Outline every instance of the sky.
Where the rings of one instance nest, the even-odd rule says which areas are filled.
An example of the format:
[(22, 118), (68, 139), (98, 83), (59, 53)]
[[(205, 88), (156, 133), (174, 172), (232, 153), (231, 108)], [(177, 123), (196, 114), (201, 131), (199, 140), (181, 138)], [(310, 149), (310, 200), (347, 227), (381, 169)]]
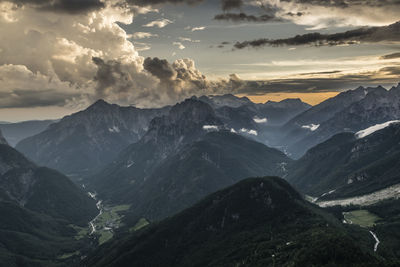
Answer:
[(112, 103), (142, 107), (157, 107), (175, 103), (193, 95), (223, 94), (228, 93), (247, 96), (255, 102), (277, 101), (287, 98), (299, 98), (311, 104), (316, 104), (342, 91), (362, 86), (382, 85), (388, 88), (400, 82), (400, 0), (174, 0), (0, 0), (0, 121), (14, 121), (56, 118), (81, 110), (100, 98)]

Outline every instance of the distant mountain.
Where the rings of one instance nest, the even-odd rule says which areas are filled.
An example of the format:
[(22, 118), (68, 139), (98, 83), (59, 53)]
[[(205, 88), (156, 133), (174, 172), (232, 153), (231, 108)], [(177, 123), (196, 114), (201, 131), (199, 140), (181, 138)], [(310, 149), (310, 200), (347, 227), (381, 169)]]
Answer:
[(223, 95), (216, 95), (202, 96), (198, 99), (209, 104), (214, 108), (218, 108), (226, 106), (235, 108), (248, 104), (253, 104), (253, 102), (246, 97), (238, 97), (231, 94), (227, 94)]
[(140, 109), (133, 107), (123, 107), (100, 100), (85, 110), (65, 117), (58, 122), (51, 125), (44, 131), (39, 134), (23, 140), (17, 144), (16, 148), (38, 164), (56, 169), (69, 175), (86, 174), (91, 172), (103, 166), (111, 161), (124, 148), (140, 139), (148, 129), (149, 122), (155, 117), (165, 114), (169, 109), (168, 107), (160, 109)]
[(221, 119), (224, 124), (228, 129), (232, 129), (235, 131), (240, 132), (241, 129), (249, 129), (259, 131), (259, 126), (254, 120), (257, 116), (257, 111), (253, 105), (242, 105), (244, 106), (236, 107), (225, 106), (215, 109), (216, 116)]
[(208, 104), (194, 99), (189, 99), (171, 108), (170, 115), (160, 118), (155, 118), (150, 124), (149, 130), (139, 142), (130, 146), (112, 163), (103, 170), (89, 179), (90, 187), (96, 190), (101, 198), (116, 203), (127, 203), (131, 204), (132, 217), (139, 216), (152, 220), (156, 220), (172, 214), (194, 203), (206, 195), (234, 183), (239, 180), (252, 175), (284, 175), (285, 167), (290, 161), (281, 151), (269, 148), (262, 144), (245, 138), (225, 130), (222, 123)]
[(0, 266), (48, 266), (57, 262), (57, 257), (61, 256), (66, 253), (74, 252), (85, 246), (82, 240), (78, 242), (75, 238), (76, 232), (72, 225), (85, 227), (88, 223), (98, 212), (94, 200), (63, 175), (54, 170), (38, 167), (13, 148), (4, 144), (0, 144), (0, 213), (4, 215), (0, 217)]
[(374, 192), (392, 185), (400, 183), (400, 123), (393, 123), (379, 131), (379, 127), (371, 128), (356, 135), (353, 133), (344, 133), (338, 134), (326, 141), (312, 148), (299, 160), (294, 162), (286, 179), (301, 191), (314, 197), (319, 197), (319, 200), (335, 199), (362, 195)]
[(43, 131), (51, 124), (58, 121), (54, 120), (45, 120), (41, 121), (27, 121), (15, 123), (0, 123), (0, 129), (3, 133), (6, 139), (11, 146), (14, 146), (20, 141), (31, 136), (38, 134)]
[(336, 134), (346, 131), (350, 131), (355, 132), (373, 125), (400, 118), (400, 85), (389, 90), (379, 86), (375, 88), (366, 88), (360, 87), (355, 90), (344, 92), (335, 97), (325, 101), (294, 118), (282, 128), (282, 132), (286, 133), (281, 140), (281, 144), (286, 145), (289, 153), (295, 158), (297, 158), (304, 154), (308, 149), (326, 140)]
[[(170, 218), (129, 235), (121, 233), (119, 237), (101, 247), (86, 259), (83, 265), (88, 266), (378, 266), (384, 262), (372, 254), (373, 240), (358, 239), (352, 237), (339, 221), (306, 201), (282, 179), (274, 177), (247, 179), (207, 197), (197, 204)], [(364, 236), (368, 237), (369, 233), (365, 231)]]
[[(211, 105), (217, 112), (217, 114), (223, 117), (231, 119), (230, 122), (235, 122), (235, 116), (247, 117), (247, 123), (270, 125), (282, 125), (297, 115), (311, 108), (311, 105), (303, 102), (299, 99), (286, 99), (279, 102), (269, 101), (263, 104), (257, 104), (252, 102), (246, 97), (237, 97), (228, 93), (228, 95), (214, 96), (203, 96), (198, 99)], [(245, 123), (240, 127), (246, 127)]]
[(279, 102), (269, 101), (263, 104), (258, 104), (257, 107), (258, 111), (258, 115), (262, 118), (266, 118), (268, 125), (282, 125), (286, 123), (297, 115), (309, 110), (312, 106), (308, 104), (303, 102), (299, 99), (286, 99)]

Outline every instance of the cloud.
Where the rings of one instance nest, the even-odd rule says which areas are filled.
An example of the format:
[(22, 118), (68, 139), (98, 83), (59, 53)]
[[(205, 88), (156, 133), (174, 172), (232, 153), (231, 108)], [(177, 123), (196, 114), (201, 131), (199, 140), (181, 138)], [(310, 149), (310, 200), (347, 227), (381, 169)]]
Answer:
[(236, 22), (244, 21), (253, 22), (263, 22), (280, 21), (280, 19), (278, 19), (274, 16), (272, 16), (267, 14), (259, 16), (250, 15), (243, 13), (222, 13), (224, 14), (219, 14), (214, 17), (215, 20), (224, 20)]
[(187, 27), (184, 29), (190, 30), (192, 32), (198, 31), (202, 31), (206, 29), (206, 27), (204, 26), (200, 26), (196, 27)]
[(135, 39), (143, 39), (155, 37), (159, 37), (157, 36), (159, 35), (147, 32), (134, 32), (136, 33), (132, 34), (132, 38)]
[(222, 90), (218, 87), (222, 84), (216, 82), (210, 81), (195, 67), (195, 62), (191, 59), (181, 59), (175, 60), (172, 64), (164, 59), (154, 58), (146, 58), (143, 65), (146, 71), (159, 80), (157, 88), (157, 92), (162, 92), (166, 97), (166, 103), (172, 103), (194, 95), (201, 95), (214, 93), (219, 90)]
[(258, 136), (258, 132), (256, 130), (250, 129), (242, 128), (241, 127), (240, 132), (243, 133), (251, 135)]
[(80, 13), (86, 13), (95, 10), (101, 9), (105, 7), (104, 2), (99, 0), (2, 0), (1, 2), (7, 2), (16, 4), (16, 7), (27, 6), (42, 11), (50, 11), (75, 14)]
[(253, 118), (254, 122), (255, 122), (259, 124), (267, 123), (268, 119), (267, 121), (267, 118), (260, 118), (256, 116), (256, 117)]
[(239, 9), (244, 5), (243, 0), (221, 0), (222, 9), (224, 10)]
[(188, 42), (197, 43), (202, 42), (199, 40), (194, 40), (190, 38), (184, 37), (179, 37), (178, 39), (184, 42)]
[(181, 42), (173, 42), (173, 45), (177, 46), (180, 50), (182, 50), (186, 48)]
[(311, 131), (316, 131), (319, 127), (321, 125), (317, 124), (312, 124), (308, 125), (303, 125), (302, 127), (303, 129), (307, 129)]
[(148, 57), (149, 58), (146, 58), (143, 65), (145, 70), (146, 70), (156, 77), (161, 81), (169, 80), (173, 80), (176, 79), (177, 74), (174, 68), (170, 65), (168, 61), (164, 59), (160, 59), (156, 57), (152, 58)]
[(281, 19), (290, 21), (296, 24), (308, 26), (312, 29), (318, 29), (336, 27), (363, 26), (382, 26), (394, 23), (399, 20), (400, 6), (398, 0), (354, 0), (350, 1), (336, 0), (331, 1), (321, 0), (259, 0), (247, 2), (249, 4), (258, 7), (263, 11), (267, 10), (273, 10), (276, 17)]
[(152, 21), (142, 26), (145, 27), (154, 27), (163, 28), (167, 26), (168, 25), (173, 23), (173, 21), (166, 19), (162, 19), (158, 20)]
[(203, 130), (208, 131), (218, 131), (219, 129), (220, 128), (216, 125), (203, 125)]
[(392, 42), (400, 42), (400, 21), (390, 25), (379, 27), (365, 27), (338, 33), (330, 34), (323, 34), (315, 32), (284, 39), (259, 39), (251, 41), (238, 42), (233, 46), (237, 49), (242, 49), (248, 47), (258, 48), (265, 46), (279, 46), (288, 45), (292, 46), (301, 45), (312, 45), (316, 46), (331, 45), (348, 45), (362, 43)]
[[(0, 2), (0, 63), (0, 67), (7, 66), (18, 66), (25, 68), (27, 74), (19, 76), (19, 85), (11, 74), (1, 76), (0, 94), (13, 92), (13, 101), (9, 98), (10, 102), (21, 108), (22, 102), (15, 99), (24, 99), (24, 95), (36, 99), (44, 99), (44, 94), (40, 89), (46, 90), (47, 95), (57, 97), (63, 96), (66, 101), (74, 101), (82, 105), (89, 103), (97, 96), (102, 94), (110, 101), (125, 103), (130, 100), (121, 89), (123, 84), (118, 85), (116, 89), (110, 87), (101, 91), (102, 86), (100, 76), (98, 72), (99, 62), (94, 62), (91, 58), (101, 58), (105, 64), (115, 61), (120, 63), (121, 69), (129, 72), (131, 77), (134, 82), (131, 90), (144, 91), (155, 79), (143, 73), (143, 58), (139, 56), (133, 44), (128, 40), (130, 36), (117, 24), (130, 24), (135, 13), (148, 12), (144, 9), (134, 9), (121, 5), (117, 5), (118, 1), (107, 1), (107, 7), (86, 13), (73, 13), (48, 12), (44, 15), (34, 6), (27, 4), (20, 8), (9, 2)], [(36, 102), (45, 105), (52, 103), (48, 98), (46, 101)], [(25, 97), (26, 105), (32, 106), (28, 98)], [(61, 101), (53, 101), (54, 105), (60, 105)], [(36, 82), (39, 76), (41, 81), (40, 85)], [(14, 68), (13, 73), (22, 73)], [(119, 65), (111, 64), (115, 69)], [(3, 103), (2, 107), (10, 106)], [(137, 96), (136, 92), (131, 95)]]
[(361, 85), (370, 85), (393, 84), (398, 83), (400, 72), (400, 65), (381, 68), (375, 70), (346, 72), (338, 71), (315, 73), (305, 73), (294, 75), (290, 78), (271, 79), (255, 81), (249, 81), (237, 79), (230, 81), (231, 87), (230, 91), (235, 94), (261, 95), (269, 93), (302, 93), (325, 92), (338, 91), (355, 88)]
[(395, 59), (400, 58), (400, 52), (395, 53), (389, 54), (388, 54), (381, 57), (381, 59), (385, 59), (383, 60), (390, 59)]
[(171, 3), (174, 4), (194, 4), (203, 2), (205, 0), (125, 0), (129, 3), (134, 5), (145, 6), (154, 5)]
[(40, 73), (33, 73), (24, 66), (20, 65), (1, 65), (0, 70), (0, 83), (0, 107), (5, 108), (32, 107), (53, 106), (63, 106), (72, 104), (77, 99), (85, 98), (85, 94), (81, 92), (75, 87), (70, 85), (69, 83), (60, 81), (56, 76), (49, 77)]

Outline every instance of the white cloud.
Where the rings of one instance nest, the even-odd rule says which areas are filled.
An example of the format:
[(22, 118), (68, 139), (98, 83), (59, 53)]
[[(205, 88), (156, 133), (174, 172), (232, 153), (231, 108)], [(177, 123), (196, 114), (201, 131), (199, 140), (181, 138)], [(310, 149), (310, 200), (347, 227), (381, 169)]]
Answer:
[(137, 32), (133, 34), (132, 33), (132, 38), (135, 39), (143, 39), (155, 37), (159, 37), (157, 36), (159, 35), (147, 32)]
[(256, 117), (253, 118), (254, 122), (259, 123), (257, 124), (267, 123), (267, 118), (260, 118), (256, 116)]
[(205, 125), (201, 128), (203, 128), (203, 130), (210, 131), (218, 131), (219, 129), (220, 128), (216, 125)]
[(389, 126), (394, 123), (400, 123), (400, 120), (393, 120), (381, 124), (377, 124), (366, 129), (360, 131), (355, 134), (356, 137), (360, 139), (365, 137), (375, 132), (383, 129)]
[(206, 29), (206, 27), (204, 26), (201, 26), (197, 27), (187, 27), (184, 29), (190, 30), (192, 32), (198, 31), (202, 31)]
[(184, 37), (179, 37), (179, 40), (185, 42), (183, 41), (189, 42), (198, 43), (201, 41), (199, 40), (194, 40), (190, 38)]
[(302, 128), (305, 129), (309, 129), (310, 131), (314, 131), (318, 129), (320, 125), (318, 124), (312, 124), (308, 125), (303, 125)]
[(2, 108), (23, 107), (57, 106), (69, 106), (74, 107), (79, 106), (79, 99), (85, 99), (85, 94), (76, 87), (67, 82), (60, 81), (56, 75), (44, 75), (39, 72), (34, 73), (22, 65), (13, 65), (9, 64), (0, 66), (0, 77), (5, 77), (0, 79), (0, 105)]
[(148, 23), (142, 26), (145, 27), (154, 27), (163, 28), (167, 26), (168, 25), (173, 23), (173, 21), (166, 19), (159, 19), (161, 20), (156, 20)]
[(258, 134), (259, 133), (255, 130), (243, 128), (239, 130), (241, 131), (239, 132), (250, 134), (248, 135), (252, 135), (257, 136)]
[[(346, 1), (347, 6), (345, 7), (338, 5), (330, 5), (328, 0), (326, 4), (318, 4), (318, 2), (308, 1), (299, 2), (289, 1), (265, 0), (251, 2), (252, 5), (260, 6), (260, 2), (263, 6), (267, 6), (277, 10), (276, 16), (293, 22), (300, 25), (309, 26), (309, 30), (313, 30), (332, 27), (363, 26), (383, 26), (397, 22), (399, 18), (400, 6), (393, 1), (392, 4), (384, 3), (380, 5), (376, 4), (360, 3), (363, 1)], [(374, 17), (370, 15), (374, 13)]]
[(141, 51), (146, 51), (151, 49), (151, 45), (149, 43), (139, 42), (134, 42), (134, 43), (136, 50), (140, 52)]
[(177, 46), (180, 50), (182, 50), (186, 48), (181, 42), (173, 42), (173, 45)]

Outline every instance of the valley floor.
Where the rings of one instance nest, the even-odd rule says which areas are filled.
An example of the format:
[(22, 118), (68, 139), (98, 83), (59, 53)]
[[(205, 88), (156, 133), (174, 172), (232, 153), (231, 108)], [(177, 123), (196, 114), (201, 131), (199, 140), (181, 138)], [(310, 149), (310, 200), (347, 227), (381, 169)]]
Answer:
[(400, 198), (400, 184), (396, 184), (387, 188), (368, 194), (344, 199), (340, 199), (325, 201), (320, 201), (313, 199), (316, 201), (314, 203), (321, 207), (344, 206), (356, 205), (365, 206), (371, 205), (383, 200), (394, 198), (396, 199)]

